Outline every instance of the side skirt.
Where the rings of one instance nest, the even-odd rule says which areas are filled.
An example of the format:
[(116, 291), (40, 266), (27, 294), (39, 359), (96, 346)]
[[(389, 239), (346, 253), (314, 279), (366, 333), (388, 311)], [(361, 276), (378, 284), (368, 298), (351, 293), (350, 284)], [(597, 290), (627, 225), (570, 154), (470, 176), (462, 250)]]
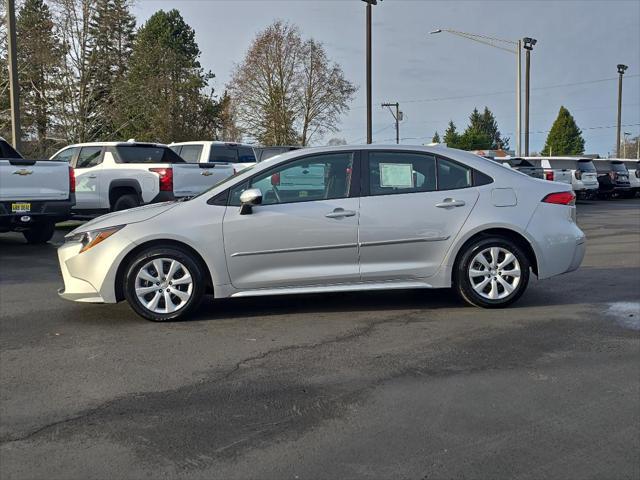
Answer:
[(280, 295), (297, 294), (327, 293), (332, 292), (366, 291), (379, 290), (402, 289), (434, 288), (431, 284), (421, 281), (395, 281), (373, 282), (365, 282), (345, 284), (336, 284), (317, 286), (307, 286), (276, 288), (245, 290), (231, 294), (232, 298), (246, 297)]

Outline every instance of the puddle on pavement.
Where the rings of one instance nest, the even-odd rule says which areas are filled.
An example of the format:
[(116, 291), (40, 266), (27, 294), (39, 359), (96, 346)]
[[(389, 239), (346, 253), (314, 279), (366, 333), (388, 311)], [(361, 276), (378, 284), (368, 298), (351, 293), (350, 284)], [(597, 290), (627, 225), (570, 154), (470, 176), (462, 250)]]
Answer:
[(616, 318), (616, 320), (622, 327), (640, 331), (640, 302), (616, 302), (608, 304), (607, 314)]

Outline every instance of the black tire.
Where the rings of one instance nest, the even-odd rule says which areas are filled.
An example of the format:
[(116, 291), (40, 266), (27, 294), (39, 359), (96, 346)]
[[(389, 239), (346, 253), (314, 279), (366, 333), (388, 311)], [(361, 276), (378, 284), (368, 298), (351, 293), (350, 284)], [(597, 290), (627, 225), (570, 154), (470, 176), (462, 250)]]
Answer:
[(22, 232), (26, 240), (30, 244), (43, 244), (49, 241), (53, 237), (55, 230), (55, 226), (53, 222), (44, 222), (36, 224), (28, 230)]
[[(146, 319), (157, 322), (169, 321), (184, 318), (193, 312), (200, 304), (206, 289), (206, 273), (199, 260), (194, 258), (189, 252), (173, 246), (169, 247), (156, 246), (148, 248), (135, 256), (128, 265), (124, 277), (124, 291), (126, 300), (136, 313)], [(192, 280), (191, 296), (179, 309), (170, 313), (159, 313), (149, 309), (141, 302), (136, 293), (136, 278), (138, 274), (150, 261), (161, 259), (178, 260), (185, 267)], [(163, 298), (159, 300), (159, 305), (165, 304)], [(150, 292), (150, 296), (155, 294)]]
[[(471, 305), (483, 308), (503, 308), (518, 300), (525, 291), (529, 281), (530, 271), (530, 262), (527, 256), (519, 245), (509, 239), (498, 236), (480, 238), (465, 246), (454, 268), (454, 287), (463, 300)], [(520, 278), (519, 282), (513, 291), (502, 299), (489, 299), (479, 294), (473, 287), (469, 274), (474, 258), (482, 251), (491, 247), (499, 247), (513, 254), (520, 265)], [(505, 290), (503, 286), (496, 283), (496, 288)], [(491, 288), (492, 279), (487, 286)], [(492, 276), (488, 273), (487, 278)]]
[(140, 204), (138, 196), (133, 194), (126, 194), (117, 198), (112, 207), (112, 211), (120, 211), (138, 207)]

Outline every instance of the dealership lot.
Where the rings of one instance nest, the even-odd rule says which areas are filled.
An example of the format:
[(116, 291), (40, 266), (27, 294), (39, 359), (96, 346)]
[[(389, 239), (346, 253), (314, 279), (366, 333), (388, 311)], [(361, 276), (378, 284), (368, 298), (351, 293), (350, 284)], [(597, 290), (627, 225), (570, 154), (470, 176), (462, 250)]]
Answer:
[(126, 304), (99, 306), (68, 303), (56, 298), (61, 283), (55, 249), (66, 231), (58, 231), (52, 245), (26, 246), (20, 234), (0, 236), (0, 297), (2, 304), (0, 331), (0, 478), (154, 478), (184, 474), (205, 478), (638, 478), (640, 467), (640, 200), (581, 203), (578, 207), (578, 221), (588, 238), (587, 255), (580, 270), (533, 285), (514, 307), (497, 311), (467, 308), (449, 291), (404, 291), (205, 301), (195, 320), (157, 325), (137, 317)]

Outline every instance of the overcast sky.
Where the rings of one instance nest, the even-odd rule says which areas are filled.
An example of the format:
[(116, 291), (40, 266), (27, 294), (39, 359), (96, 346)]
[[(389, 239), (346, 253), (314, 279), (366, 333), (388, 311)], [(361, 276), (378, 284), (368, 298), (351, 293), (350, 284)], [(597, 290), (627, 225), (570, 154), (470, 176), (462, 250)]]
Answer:
[[(617, 98), (616, 64), (629, 64), (624, 83), (622, 129), (637, 136), (640, 131), (640, 0), (620, 1), (468, 1), (384, 0), (373, 8), (373, 130), (375, 143), (392, 143), (395, 139), (392, 115), (379, 106), (384, 101), (399, 101), (407, 119), (401, 124), (402, 144), (421, 144), (430, 141), (435, 130), (442, 133), (451, 118), (462, 131), (472, 109), (487, 106), (495, 113), (503, 135), (512, 137), (511, 146), (515, 147), (515, 55), (445, 33), (428, 35), (434, 28), (446, 28), (508, 39), (530, 36), (539, 40), (532, 54), (531, 81), (530, 151), (540, 151), (561, 104), (568, 108), (583, 131), (587, 153), (607, 154), (614, 148)], [(220, 94), (228, 80), (234, 64), (240, 62), (253, 37), (275, 19), (282, 19), (298, 25), (304, 35), (323, 42), (331, 58), (342, 65), (347, 77), (359, 87), (349, 114), (344, 117), (339, 131), (331, 136), (344, 138), (350, 143), (365, 142), (365, 4), (360, 0), (138, 0), (134, 8), (140, 25), (156, 10), (178, 8), (188, 23), (195, 29), (203, 66), (217, 74), (213, 85)]]

